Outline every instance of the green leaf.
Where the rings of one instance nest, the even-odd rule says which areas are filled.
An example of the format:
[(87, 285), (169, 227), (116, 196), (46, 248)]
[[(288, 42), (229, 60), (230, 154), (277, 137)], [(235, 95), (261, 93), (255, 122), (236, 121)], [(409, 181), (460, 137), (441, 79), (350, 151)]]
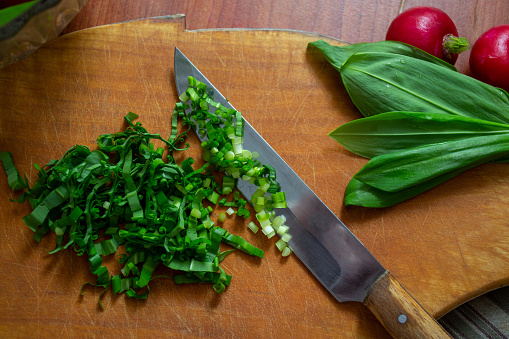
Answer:
[(470, 168), (491, 161), (509, 154), (509, 133), (500, 135), (482, 136), (459, 140), (427, 145), (406, 150), (377, 156), (371, 159), (353, 178), (378, 189), (390, 192), (397, 192), (422, 183), (461, 168)]
[(486, 84), (466, 75), (456, 72), (423, 60), (403, 55), (372, 52), (366, 53), (355, 53), (344, 63), (341, 69), (341, 75), (345, 86), (352, 100), (359, 110), (366, 116), (396, 111), (435, 112), (466, 116), (501, 123), (509, 123), (509, 94), (503, 90)]
[(339, 71), (341, 71), (342, 65), (349, 57), (356, 53), (363, 52), (375, 52), (390, 53), (398, 55), (403, 55), (420, 59), (424, 61), (429, 62), (453, 71), (457, 71), (457, 69), (452, 65), (418, 48), (401, 42), (391, 41), (382, 41), (371, 43), (360, 43), (341, 46), (337, 46), (331, 45), (323, 40), (318, 40), (308, 44), (309, 47), (315, 47), (319, 49), (330, 63)]
[(439, 113), (401, 112), (389, 112), (355, 120), (347, 123), (328, 133), (331, 137), (347, 149), (356, 154), (369, 158), (381, 155), (435, 143), (439, 143), (475, 137), (509, 133), (509, 125), (502, 124), (461, 116)]

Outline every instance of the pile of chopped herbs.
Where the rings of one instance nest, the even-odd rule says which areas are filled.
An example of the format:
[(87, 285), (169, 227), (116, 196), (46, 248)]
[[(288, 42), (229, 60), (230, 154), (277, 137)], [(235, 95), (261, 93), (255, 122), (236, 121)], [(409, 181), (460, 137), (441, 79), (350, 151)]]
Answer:
[[(285, 195), (277, 181), (274, 169), (257, 161), (255, 152), (243, 149), (242, 142), (244, 121), (239, 111), (226, 108), (215, 102), (204, 84), (190, 77), (190, 87), (180, 98), (183, 102), (176, 103), (171, 122), (171, 134), (168, 139), (148, 132), (140, 122), (133, 122), (138, 116), (131, 112), (124, 117), (128, 127), (124, 132), (101, 135), (97, 140), (98, 149), (92, 150), (85, 146), (75, 146), (68, 150), (60, 160), (53, 160), (41, 167), (36, 164), (38, 179), (31, 188), (26, 177), (22, 178), (15, 167), (9, 151), (0, 154), (12, 190), (25, 190), (16, 201), (21, 203), (28, 201), (34, 210), (22, 220), (34, 233), (34, 240), (39, 241), (47, 234), (55, 233), (55, 248), (48, 253), (54, 253), (71, 248), (79, 255), (87, 255), (92, 273), (97, 276), (94, 285), (140, 299), (147, 298), (154, 270), (161, 265), (178, 272), (172, 276), (176, 284), (191, 283), (210, 283), (217, 293), (223, 292), (232, 279), (219, 264), (227, 255), (236, 249), (250, 255), (262, 258), (264, 252), (238, 235), (232, 234), (220, 226), (229, 213), (247, 218), (250, 214), (247, 203), (235, 189), (238, 179), (247, 180), (258, 187), (251, 200), (263, 233), (269, 238), (278, 233), (282, 237), (276, 244), (285, 256), (292, 252), (286, 243), (290, 238), (284, 217), (275, 215), (274, 208), (286, 208)], [(178, 165), (173, 154), (188, 149), (189, 143), (180, 148), (192, 128), (207, 139), (202, 144), (205, 164), (197, 169), (193, 168), (194, 160), (189, 157)], [(121, 272), (113, 276), (103, 264), (103, 257), (113, 254), (120, 255)], [(220, 213), (214, 222), (210, 215), (216, 206), (226, 206), (229, 210)], [(179, 117), (188, 131), (178, 134), (178, 121)], [(224, 173), (221, 184), (216, 181), (214, 173)], [(248, 227), (256, 233), (258, 226), (250, 221)], [(166, 155), (163, 147), (155, 147), (154, 141), (167, 147)], [(221, 243), (229, 245), (229, 249), (221, 251)]]

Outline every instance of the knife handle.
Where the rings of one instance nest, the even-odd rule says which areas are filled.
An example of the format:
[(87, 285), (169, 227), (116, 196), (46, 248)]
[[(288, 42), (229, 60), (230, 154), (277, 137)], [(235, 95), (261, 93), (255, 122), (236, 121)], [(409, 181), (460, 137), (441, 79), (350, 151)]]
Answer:
[(394, 338), (452, 338), (436, 321), (403, 287), (389, 272), (386, 272), (374, 283), (364, 303)]

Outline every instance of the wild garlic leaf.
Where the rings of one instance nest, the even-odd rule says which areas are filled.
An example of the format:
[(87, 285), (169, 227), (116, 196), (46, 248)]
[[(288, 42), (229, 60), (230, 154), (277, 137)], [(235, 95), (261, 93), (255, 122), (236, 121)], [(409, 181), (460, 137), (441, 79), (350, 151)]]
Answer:
[(465, 116), (501, 123), (509, 123), (509, 95), (504, 90), (491, 86), (466, 75), (448, 70), (441, 66), (412, 57), (388, 53), (370, 52), (354, 53), (341, 67), (341, 75), (344, 84), (353, 102), (363, 115), (368, 116), (395, 111), (433, 112)]
[(346, 206), (353, 206), (351, 205), (374, 208), (379, 208), (390, 207), (414, 197), (441, 184), (470, 169), (470, 167), (463, 167), (436, 177), (432, 179), (406, 189), (395, 192), (390, 192), (381, 190), (364, 183), (356, 179), (352, 178), (345, 191), (344, 204)]
[(494, 135), (474, 137), (460, 140), (432, 144), (377, 156), (371, 159), (353, 178), (378, 189), (390, 192), (397, 192), (422, 183), (461, 168), (470, 168), (506, 156), (509, 152), (509, 134), (498, 134)]
[(410, 112), (389, 112), (355, 120), (342, 125), (328, 135), (353, 153), (369, 158), (384, 154), (400, 151), (429, 144), (445, 142), (475, 137), (509, 133), (509, 125), (496, 123), (468, 117), (436, 113)]

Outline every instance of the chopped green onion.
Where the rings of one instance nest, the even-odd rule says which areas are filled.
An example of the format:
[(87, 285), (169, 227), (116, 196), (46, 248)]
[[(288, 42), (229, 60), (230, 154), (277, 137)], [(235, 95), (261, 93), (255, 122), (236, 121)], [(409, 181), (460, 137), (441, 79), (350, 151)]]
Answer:
[(281, 236), (281, 240), (286, 241), (284, 242), (289, 242), (292, 237), (291, 234), (284, 232), (286, 233)]
[(247, 226), (252, 232), (256, 234), (258, 232), (259, 228), (255, 223), (251, 221), (252, 222), (249, 222)]
[(195, 218), (201, 218), (201, 213), (199, 209), (195, 208), (193, 208), (190, 215)]
[(282, 225), (277, 228), (277, 233), (281, 236), (285, 235), (289, 229), (289, 227), (285, 225)]
[(285, 192), (281, 191), (273, 194), (271, 196), (273, 203), (274, 208), (285, 208), (287, 207), (286, 200)]
[(218, 219), (219, 222), (224, 222), (226, 219), (226, 214), (223, 212), (219, 214)]
[(289, 256), (292, 252), (291, 248), (287, 246), (288, 247), (285, 247), (282, 251), (282, 256), (284, 257)]
[(275, 243), (277, 244), (275, 244), (277, 248), (278, 248), (280, 252), (284, 250), (287, 246), (287, 242), (282, 239), (280, 239)]
[(272, 222), (273, 225), (276, 230), (282, 225), (283, 225), (286, 220), (287, 219), (283, 216), (285, 215), (281, 215), (274, 217), (274, 218)]
[(266, 210), (262, 210), (256, 214), (256, 219), (257, 217), (258, 221), (262, 221), (269, 220), (270, 216), (270, 215)]
[(270, 225), (266, 226), (262, 229), (262, 231), (265, 235), (269, 235), (273, 233), (274, 231), (273, 227)]

